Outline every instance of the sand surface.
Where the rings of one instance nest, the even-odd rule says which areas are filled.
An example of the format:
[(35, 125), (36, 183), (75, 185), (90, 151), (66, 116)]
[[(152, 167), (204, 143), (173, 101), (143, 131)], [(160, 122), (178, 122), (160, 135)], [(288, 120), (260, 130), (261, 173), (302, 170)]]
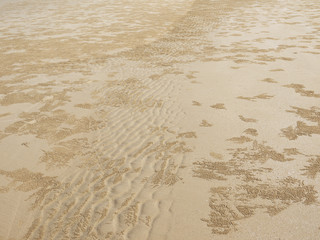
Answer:
[(0, 240), (44, 239), (72, 239), (94, 240), (111, 239), (192, 240), (196, 239), (239, 240), (320, 240), (320, 1), (316, 0), (106, 0), (50, 0), (0, 0)]

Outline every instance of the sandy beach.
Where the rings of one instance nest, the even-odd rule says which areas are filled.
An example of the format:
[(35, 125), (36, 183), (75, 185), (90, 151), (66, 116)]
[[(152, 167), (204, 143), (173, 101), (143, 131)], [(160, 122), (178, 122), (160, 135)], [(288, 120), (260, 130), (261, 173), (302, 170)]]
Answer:
[(75, 240), (145, 240), (195, 240), (320, 240), (320, 0), (120, 0), (116, 1), (88, 0), (79, 1), (45, 0), (0, 0), (0, 240)]

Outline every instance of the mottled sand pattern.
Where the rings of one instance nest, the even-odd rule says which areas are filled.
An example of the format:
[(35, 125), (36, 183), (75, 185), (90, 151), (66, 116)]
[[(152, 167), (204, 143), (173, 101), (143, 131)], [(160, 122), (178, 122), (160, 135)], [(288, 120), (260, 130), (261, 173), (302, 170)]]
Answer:
[(271, 240), (320, 240), (320, 67), (320, 2), (316, 0), (169, 0), (70, 1), (0, 0), (0, 240), (44, 239), (122, 240), (163, 239)]

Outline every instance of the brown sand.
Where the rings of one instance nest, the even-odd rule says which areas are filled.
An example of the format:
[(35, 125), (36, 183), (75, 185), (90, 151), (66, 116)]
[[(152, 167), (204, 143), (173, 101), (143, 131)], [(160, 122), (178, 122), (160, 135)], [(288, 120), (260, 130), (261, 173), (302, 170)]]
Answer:
[(267, 240), (271, 239), (292, 240), (320, 240), (320, 106), (320, 2), (315, 0), (199, 0), (75, 1), (1, 0), (0, 6), (0, 239), (12, 240), (29, 239), (170, 239)]

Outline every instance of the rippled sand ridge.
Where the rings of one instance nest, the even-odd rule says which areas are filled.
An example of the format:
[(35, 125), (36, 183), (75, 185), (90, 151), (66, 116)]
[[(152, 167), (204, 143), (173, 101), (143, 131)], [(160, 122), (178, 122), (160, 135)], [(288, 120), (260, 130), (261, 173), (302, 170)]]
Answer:
[(130, 240), (186, 239), (249, 240), (320, 240), (320, 2), (316, 0), (120, 0), (116, 1), (88, 0), (79, 1), (45, 0), (0, 0), (0, 239), (9, 240), (39, 239)]

